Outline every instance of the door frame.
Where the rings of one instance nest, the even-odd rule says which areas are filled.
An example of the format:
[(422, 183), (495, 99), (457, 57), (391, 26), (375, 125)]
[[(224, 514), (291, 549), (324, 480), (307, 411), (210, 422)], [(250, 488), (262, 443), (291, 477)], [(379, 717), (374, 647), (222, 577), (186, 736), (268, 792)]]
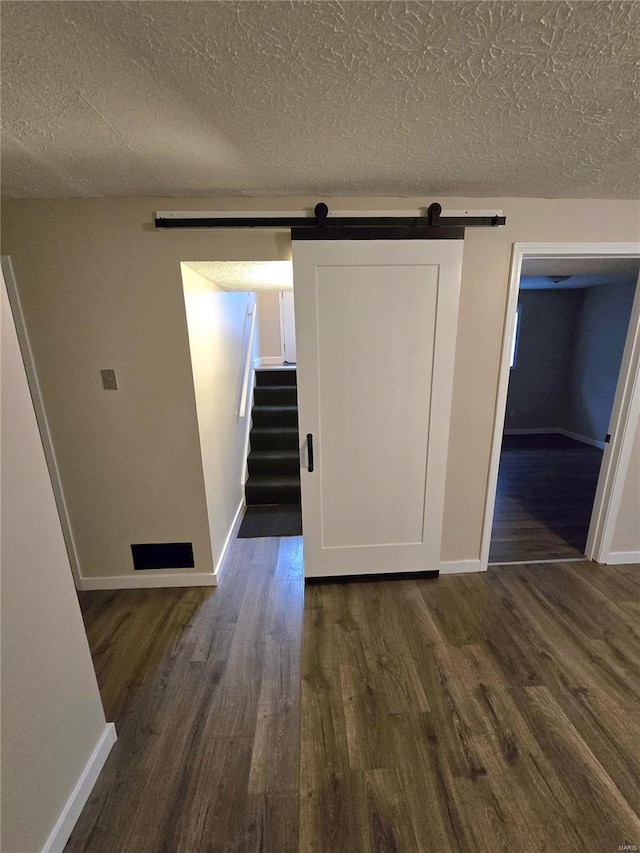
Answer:
[(44, 406), (43, 399), (21, 301), (10, 255), (1, 255), (0, 260), (2, 272), (6, 287), (28, 383), (44, 453), (62, 530), (63, 536), (76, 589), (82, 589), (79, 558), (72, 530), (49, 425)]
[[(600, 471), (585, 552), (587, 558), (603, 563), (616, 562), (611, 547), (623, 488), (630, 460), (635, 431), (640, 415), (640, 284), (636, 284), (636, 289), (609, 427), (612, 440), (606, 447)], [(640, 258), (640, 242), (626, 243), (513, 243), (512, 250), (509, 285), (503, 331), (500, 367), (497, 392), (480, 554), (481, 571), (487, 570), (496, 497), (498, 475), (510, 372), (510, 360), (523, 259), (560, 257), (575, 258)]]

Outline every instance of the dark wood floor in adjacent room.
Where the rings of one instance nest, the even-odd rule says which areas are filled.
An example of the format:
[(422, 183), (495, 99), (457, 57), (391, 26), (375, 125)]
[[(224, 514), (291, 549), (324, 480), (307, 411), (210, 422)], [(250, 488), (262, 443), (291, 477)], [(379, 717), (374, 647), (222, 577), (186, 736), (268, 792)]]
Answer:
[(483, 573), (426, 580), (309, 586), (304, 598), (304, 643), (300, 538), (238, 540), (219, 589), (123, 591), (82, 593), (81, 601), (108, 719), (116, 722), (119, 738), (67, 848), (92, 853), (173, 853), (453, 853), (617, 851), (620, 844), (640, 844), (640, 628), (640, 570), (634, 566), (601, 567), (585, 562), (497, 567)]
[(522, 562), (548, 559), (557, 560), (583, 558), (603, 453), (600, 449), (561, 435), (509, 435), (503, 437), (489, 559), (490, 563)]

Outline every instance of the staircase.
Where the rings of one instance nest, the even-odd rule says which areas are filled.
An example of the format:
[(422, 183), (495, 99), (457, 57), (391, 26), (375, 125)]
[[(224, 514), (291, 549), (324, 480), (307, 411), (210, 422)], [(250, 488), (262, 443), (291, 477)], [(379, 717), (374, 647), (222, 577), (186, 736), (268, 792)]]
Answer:
[(246, 506), (269, 505), (290, 505), (299, 506), (301, 502), (300, 491), (299, 450), (296, 368), (260, 369), (256, 369), (256, 380), (250, 437), (250, 452), (248, 456), (248, 477), (245, 487)]

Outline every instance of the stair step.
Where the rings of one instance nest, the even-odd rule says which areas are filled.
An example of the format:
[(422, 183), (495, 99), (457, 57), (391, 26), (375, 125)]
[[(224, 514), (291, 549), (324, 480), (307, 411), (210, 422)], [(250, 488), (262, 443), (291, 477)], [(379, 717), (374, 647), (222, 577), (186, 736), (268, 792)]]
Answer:
[(283, 475), (281, 476), (250, 476), (245, 485), (246, 505), (289, 504), (297, 504), (301, 503), (300, 490), (300, 475)]
[(250, 435), (250, 443), (252, 451), (259, 450), (268, 450), (285, 449), (298, 451), (299, 445), (299, 436), (297, 426), (281, 427), (263, 427), (253, 426)]
[(269, 386), (295, 386), (297, 383), (297, 373), (295, 368), (282, 368), (276, 369), (260, 368), (255, 370), (256, 382), (256, 386), (260, 387)]
[(248, 470), (250, 476), (257, 475), (276, 475), (299, 474), (300, 462), (299, 453), (297, 448), (293, 450), (253, 450), (249, 453), (248, 460)]
[(279, 385), (277, 386), (257, 386), (254, 390), (254, 405), (297, 405), (297, 387), (290, 385)]
[(258, 427), (263, 426), (296, 426), (298, 421), (298, 409), (296, 405), (289, 406), (285, 405), (257, 405), (253, 407), (252, 416), (253, 424)]

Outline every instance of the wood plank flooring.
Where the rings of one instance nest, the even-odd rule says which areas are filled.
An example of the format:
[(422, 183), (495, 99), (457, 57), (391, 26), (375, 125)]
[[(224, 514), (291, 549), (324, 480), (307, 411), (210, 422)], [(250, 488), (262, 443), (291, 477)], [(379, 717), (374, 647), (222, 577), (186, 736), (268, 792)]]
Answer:
[(320, 586), (307, 589), (303, 663), (300, 851), (307, 853), (412, 853), (575, 852), (611, 853), (624, 844), (640, 844), (640, 631), (637, 618), (640, 583), (640, 568), (600, 567), (588, 562), (493, 568), (485, 574), (412, 581)]
[(118, 739), (67, 846), (68, 851), (147, 853), (182, 851), (290, 853), (298, 850), (299, 726), (300, 658), (303, 601), (301, 538), (237, 540), (231, 560), (218, 588), (138, 590), (81, 593), (80, 599), (107, 719), (116, 723)]
[(583, 558), (602, 458), (602, 450), (560, 435), (541, 435), (523, 436), (504, 436), (500, 462), (489, 561), (493, 563), (519, 562), (549, 559), (562, 560)]
[(218, 589), (173, 589), (82, 593), (81, 604), (108, 718), (116, 722), (119, 738), (68, 844), (68, 851), (125, 853), (486, 853), (510, 850), (610, 853), (624, 843), (640, 845), (640, 626), (640, 567), (601, 567), (585, 562), (497, 567), (483, 573), (426, 580), (308, 586), (303, 599), (300, 538), (236, 540), (229, 566)]

